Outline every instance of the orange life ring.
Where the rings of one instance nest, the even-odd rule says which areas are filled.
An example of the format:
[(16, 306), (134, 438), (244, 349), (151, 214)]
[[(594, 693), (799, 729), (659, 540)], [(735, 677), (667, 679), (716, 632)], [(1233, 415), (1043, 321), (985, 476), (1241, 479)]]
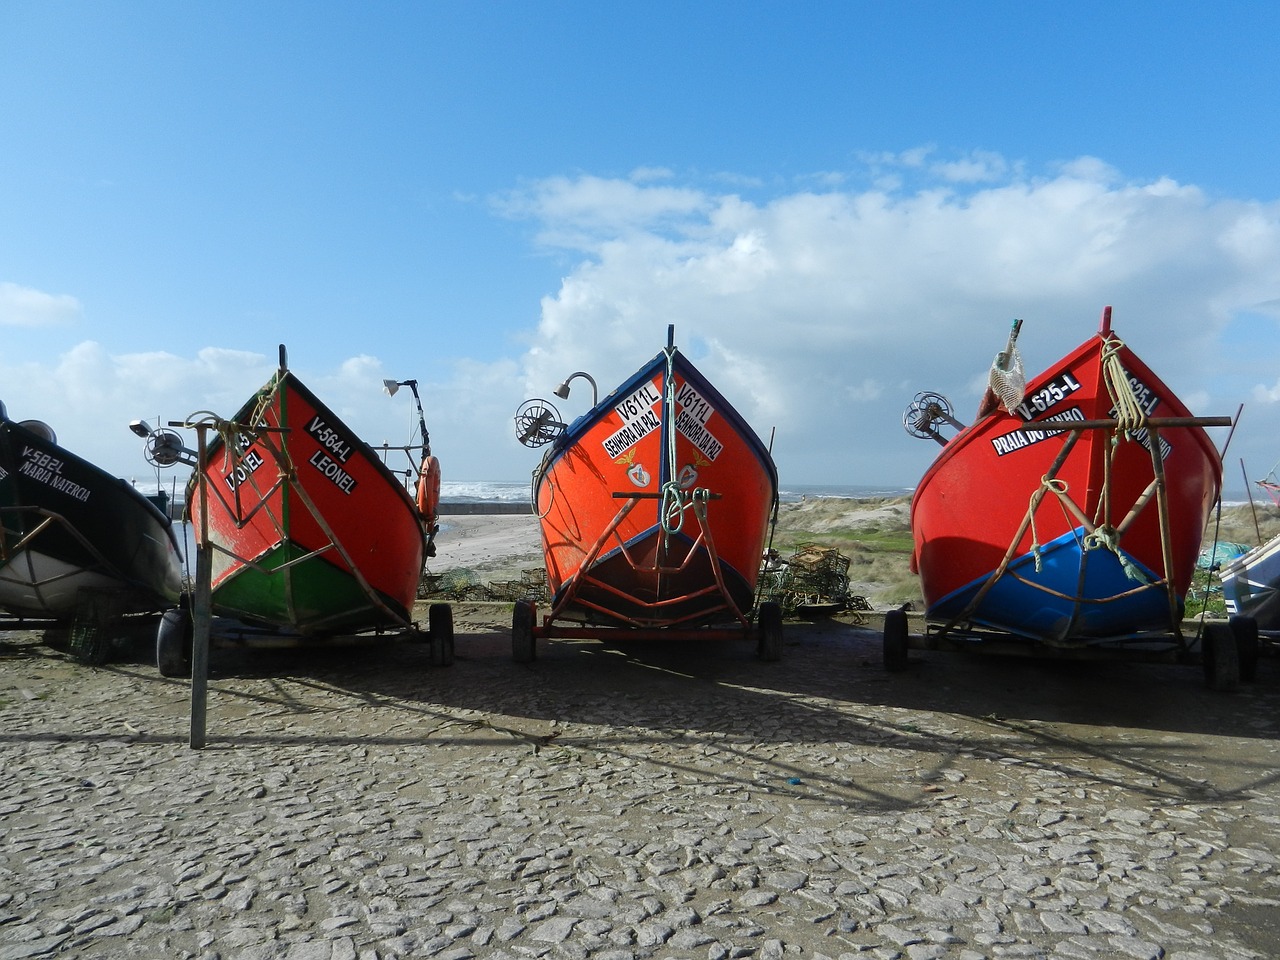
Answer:
[(416, 502), (418, 510), (429, 528), (434, 528), (440, 493), (440, 467), (438, 459), (431, 454), (424, 458), (420, 470), (416, 493)]

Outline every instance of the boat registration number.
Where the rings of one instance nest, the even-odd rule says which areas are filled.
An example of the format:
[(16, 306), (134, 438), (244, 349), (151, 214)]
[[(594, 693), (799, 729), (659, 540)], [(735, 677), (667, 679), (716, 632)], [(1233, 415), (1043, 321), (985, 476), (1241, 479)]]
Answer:
[(1026, 421), (1044, 413), (1081, 388), (1080, 384), (1069, 372), (1065, 372), (1053, 380), (1043, 385), (1033, 393), (1027, 395), (1017, 409), (1018, 414)]

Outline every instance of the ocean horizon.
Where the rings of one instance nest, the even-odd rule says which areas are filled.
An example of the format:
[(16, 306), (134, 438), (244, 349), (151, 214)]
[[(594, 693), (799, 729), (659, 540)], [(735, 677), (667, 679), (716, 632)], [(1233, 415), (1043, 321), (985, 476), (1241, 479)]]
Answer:
[[(531, 481), (455, 481), (441, 480), (440, 503), (465, 504), (498, 503), (528, 503), (531, 498)], [(909, 496), (915, 488), (885, 485), (840, 484), (781, 484), (779, 492), (780, 502), (797, 502), (809, 498), (870, 499), (889, 497)]]

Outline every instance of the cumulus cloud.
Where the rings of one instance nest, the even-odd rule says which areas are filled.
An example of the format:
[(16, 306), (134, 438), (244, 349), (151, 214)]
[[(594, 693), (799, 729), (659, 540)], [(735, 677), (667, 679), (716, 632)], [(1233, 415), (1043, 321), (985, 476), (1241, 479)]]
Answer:
[[(773, 447), (784, 483), (914, 484), (937, 453), (934, 443), (910, 439), (902, 428), (902, 412), (922, 389), (949, 396), (961, 421), (973, 416), (991, 360), (1003, 346), (1013, 317), (1024, 319), (1020, 347), (1029, 372), (1041, 369), (1095, 333), (1103, 305), (1114, 305), (1114, 328), (1199, 414), (1231, 415), (1242, 402), (1249, 408), (1232, 440), (1231, 455), (1264, 466), (1279, 457), (1272, 427), (1280, 380), (1280, 202), (1219, 197), (1167, 177), (1135, 182), (1098, 158), (1082, 157), (1031, 174), (1021, 162), (976, 151), (953, 159), (926, 147), (862, 159), (848, 169), (800, 178), (791, 190), (716, 173), (700, 179), (654, 166), (617, 179), (587, 174), (531, 181), (490, 202), (497, 213), (529, 222), (542, 250), (572, 265), (542, 299), (536, 330), (507, 332), (528, 346), (523, 354), (492, 362), (438, 356), (419, 386), (429, 430), (449, 480), (513, 480), (527, 475), (540, 456), (515, 441), (511, 414), (528, 397), (552, 398), (566, 420), (584, 411), (590, 392), (576, 389), (566, 401), (551, 397), (556, 384), (575, 370), (591, 373), (604, 396), (664, 347), (671, 324), (678, 345)], [(70, 448), (122, 474), (147, 472), (125, 424), (135, 417), (180, 419), (200, 408), (231, 415), (276, 368), (276, 356), (208, 348), (189, 358), (160, 352), (117, 354), (85, 341), (44, 365), (0, 363), (0, 381), (11, 416), (49, 420)], [(399, 367), (400, 358), (356, 355), (328, 370), (296, 370), (362, 436), (374, 443), (406, 444), (418, 419), (408, 392), (386, 397), (380, 381), (418, 374)]]
[(74, 297), (63, 294), (51, 294), (8, 281), (0, 281), (0, 326), (41, 327), (71, 323), (80, 317), (82, 310), (80, 302)]
[[(130, 421), (141, 418), (156, 427), (209, 413), (231, 418), (278, 369), (279, 355), (210, 347), (189, 358), (162, 351), (113, 354), (97, 341), (84, 341), (45, 363), (8, 364), (0, 352), (0, 377), (7, 414), (17, 420), (38, 419), (51, 424), (65, 448), (115, 474), (148, 486), (157, 483), (155, 471), (145, 463), (141, 444), (127, 428)], [(520, 480), (529, 469), (519, 461), (512, 416), (523, 391), (514, 359), (488, 363), (457, 359), (433, 365), (432, 377), (417, 384), (434, 450), (442, 458), (446, 480)], [(407, 379), (397, 360), (361, 354), (344, 360), (336, 368), (316, 370), (290, 362), (290, 369), (368, 443), (396, 447), (416, 442), (418, 415), (409, 389), (389, 397), (383, 388), (383, 379)], [(185, 467), (162, 472), (162, 483), (185, 482)], [(393, 451), (386, 455), (393, 469), (403, 469), (408, 457)], [(195, 446), (195, 432), (186, 432), (186, 439)]]
[[(571, 249), (583, 259), (543, 303), (536, 346), (523, 358), (529, 390), (554, 383), (570, 370), (589, 369), (603, 386), (619, 382), (665, 344), (665, 327), (675, 323), (677, 341), (763, 435), (775, 427), (796, 476), (824, 482), (913, 482), (937, 451), (911, 442), (901, 430), (901, 412), (920, 388), (950, 393), (963, 420), (969, 416), (986, 369), (1015, 317), (1025, 318), (1021, 345), (1030, 370), (1040, 369), (1094, 333), (1103, 305), (1115, 305), (1115, 329), (1179, 392), (1212, 406), (1204, 414), (1231, 414), (1254, 384), (1210, 382), (1232, 359), (1220, 351), (1219, 334), (1234, 317), (1280, 292), (1280, 203), (1211, 198), (1198, 188), (1165, 178), (1133, 183), (1100, 159), (1083, 156), (1035, 177), (997, 154), (978, 151), (950, 161), (923, 149), (873, 157), (842, 182), (869, 185), (758, 196), (685, 183), (558, 177), (527, 184), (505, 210), (535, 220), (541, 237)], [(1253, 396), (1277, 403), (1280, 390), (1260, 388)]]

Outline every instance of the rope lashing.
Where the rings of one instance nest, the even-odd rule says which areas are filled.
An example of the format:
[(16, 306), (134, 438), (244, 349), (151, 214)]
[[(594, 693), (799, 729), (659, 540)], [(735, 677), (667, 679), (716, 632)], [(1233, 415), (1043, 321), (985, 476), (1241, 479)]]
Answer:
[(1040, 489), (1060, 495), (1067, 493), (1068, 487), (1066, 481), (1042, 476), (1041, 488), (1032, 493), (1030, 500), (1028, 514), (1032, 536), (1031, 553), (1034, 559), (1036, 573), (1042, 572), (1042, 553), (1035, 521), (1035, 513), (1036, 501), (1041, 495)]
[(1119, 354), (1125, 345), (1117, 338), (1107, 339), (1103, 347), (1101, 358), (1104, 382), (1116, 413), (1117, 424), (1116, 433), (1122, 436), (1138, 430), (1145, 426), (1147, 415), (1145, 410), (1139, 403), (1134, 393), (1132, 383), (1120, 360)]
[(665, 534), (676, 534), (682, 529), (687, 500), (678, 480), (676, 435), (675, 396), (674, 351), (669, 348), (666, 354), (666, 366), (663, 403), (669, 428), (666, 432), (666, 445), (665, 456), (668, 479), (662, 484), (659, 517), (661, 528)]
[(665, 534), (676, 534), (682, 529), (684, 521), (684, 513), (687, 502), (677, 480), (672, 479), (663, 484), (661, 492), (660, 520), (661, 528)]
[(224, 466), (234, 467), (238, 465), (240, 450), (238, 439), (241, 432), (241, 425), (223, 418), (211, 411), (204, 410), (189, 414), (183, 425), (193, 429), (202, 426), (212, 427), (217, 434), (223, 446)]
[(1119, 542), (1119, 533), (1114, 527), (1106, 526), (1096, 527), (1093, 533), (1088, 534), (1084, 539), (1084, 548), (1088, 550), (1101, 548), (1109, 550), (1116, 558), (1130, 581), (1142, 584), (1146, 584), (1151, 582), (1150, 578), (1121, 550)]

